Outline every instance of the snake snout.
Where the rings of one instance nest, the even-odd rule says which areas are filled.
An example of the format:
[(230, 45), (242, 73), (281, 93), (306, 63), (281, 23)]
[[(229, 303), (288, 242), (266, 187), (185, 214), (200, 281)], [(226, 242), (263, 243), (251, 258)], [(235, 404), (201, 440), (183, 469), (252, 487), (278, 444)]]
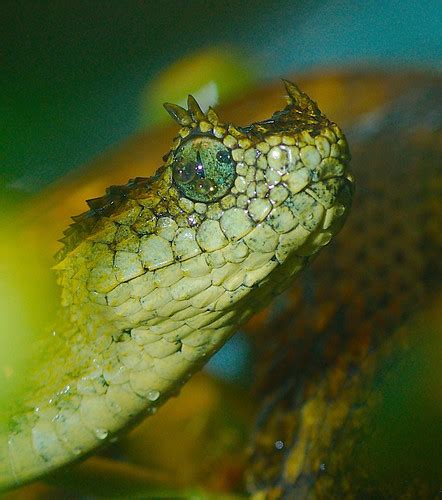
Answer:
[[(266, 195), (272, 206), (266, 218), (266, 223), (280, 235), (280, 242), (276, 256), (281, 265), (291, 256), (309, 256), (315, 253), (323, 246), (327, 244), (340, 228), (350, 207), (353, 193), (352, 180), (348, 165), (349, 153), (345, 139), (336, 125), (331, 123), (316, 134), (305, 132), (281, 135), (277, 145), (274, 135), (271, 139), (274, 145), (269, 147), (267, 153), (257, 157), (257, 167), (263, 169), (263, 177), (268, 194)], [(250, 204), (249, 211), (257, 206), (264, 205), (264, 201), (257, 199)], [(260, 187), (258, 181), (257, 186), (258, 196)]]

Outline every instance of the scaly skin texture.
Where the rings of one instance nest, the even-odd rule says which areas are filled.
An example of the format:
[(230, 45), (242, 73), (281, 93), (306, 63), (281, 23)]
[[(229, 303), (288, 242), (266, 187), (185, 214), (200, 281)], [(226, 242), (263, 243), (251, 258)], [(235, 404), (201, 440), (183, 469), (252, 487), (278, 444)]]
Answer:
[[(190, 97), (187, 110), (168, 104), (167, 109), (182, 127), (164, 164), (152, 179), (136, 178), (124, 186), (110, 188), (103, 198), (89, 201), (90, 211), (75, 218), (75, 223), (66, 232), (56, 269), (61, 290), (61, 313), (49, 343), (42, 347), (43, 362), (28, 378), (32, 388), (3, 419), (0, 440), (0, 488), (7, 488), (33, 479), (81, 457), (144, 416), (152, 413), (177, 390), (247, 319), (288, 286), (296, 275), (341, 227), (352, 200), (352, 177), (348, 170), (349, 152), (343, 133), (320, 112), (315, 103), (287, 81), (288, 106), (265, 121), (242, 128), (222, 124), (213, 110), (204, 114)], [(189, 156), (208, 172), (209, 138), (229, 153), (218, 160), (234, 167), (234, 182), (201, 178), (203, 185), (194, 184), (199, 194), (181, 185)]]
[[(442, 177), (442, 120), (434, 111), (442, 102), (440, 81), (413, 82), (410, 88), (398, 93), (379, 109), (348, 127), (358, 188), (351, 214), (343, 231), (313, 264), (291, 291), (282, 297), (269, 318), (254, 330), (259, 351), (260, 375), (256, 390), (263, 403), (254, 434), (248, 481), (249, 489), (256, 499), (435, 498), (440, 497), (442, 420), (440, 400), (441, 319)], [(413, 317), (420, 309), (422, 317), (418, 320)], [(435, 311), (423, 316), (425, 308)]]

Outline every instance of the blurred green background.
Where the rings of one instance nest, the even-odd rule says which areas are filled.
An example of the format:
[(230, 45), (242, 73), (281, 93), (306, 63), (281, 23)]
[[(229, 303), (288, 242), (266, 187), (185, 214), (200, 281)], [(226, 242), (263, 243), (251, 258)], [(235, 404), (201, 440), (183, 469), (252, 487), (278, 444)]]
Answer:
[(221, 45), (235, 48), (257, 79), (271, 79), (295, 71), (301, 72), (318, 67), (381, 65), (440, 67), (442, 48), (442, 21), (439, 1), (387, 0), (356, 1), (346, 0), (312, 1), (225, 0), (87, 1), (17, 1), (3, 0), (0, 5), (0, 196), (7, 194), (17, 199), (36, 191), (137, 129), (142, 121), (140, 114), (141, 95), (146, 83), (170, 64), (199, 50)]

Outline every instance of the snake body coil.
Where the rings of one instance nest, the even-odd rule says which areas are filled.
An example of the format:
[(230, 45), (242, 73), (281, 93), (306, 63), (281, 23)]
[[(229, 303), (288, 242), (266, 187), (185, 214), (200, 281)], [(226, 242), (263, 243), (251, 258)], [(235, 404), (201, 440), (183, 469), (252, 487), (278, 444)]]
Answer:
[(187, 110), (172, 104), (165, 108), (182, 127), (164, 164), (152, 179), (136, 178), (124, 186), (110, 188), (104, 197), (89, 201), (90, 211), (75, 218), (75, 222), (65, 233), (64, 248), (59, 254), (56, 268), (61, 291), (60, 320), (44, 353), (44, 362), (30, 377), (33, 389), (6, 420), (0, 433), (0, 490), (26, 482), (81, 457), (163, 403), (250, 317), (293, 281), (295, 276), (341, 227), (352, 200), (352, 179), (348, 169), (349, 154), (343, 133), (319, 111), (314, 101), (287, 81), (288, 105), (269, 119), (243, 128), (222, 124), (212, 108), (205, 114), (190, 96)]

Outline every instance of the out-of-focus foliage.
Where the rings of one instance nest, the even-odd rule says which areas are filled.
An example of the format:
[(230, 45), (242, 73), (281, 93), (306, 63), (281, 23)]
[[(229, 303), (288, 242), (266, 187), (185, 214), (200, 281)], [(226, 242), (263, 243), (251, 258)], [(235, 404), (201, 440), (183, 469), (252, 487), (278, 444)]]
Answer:
[(213, 491), (236, 491), (244, 489), (243, 478), (246, 457), (244, 451), (248, 441), (256, 406), (243, 388), (219, 382), (204, 372), (193, 378), (183, 389), (178, 397), (171, 400), (153, 417), (145, 421), (123, 440), (120, 447), (123, 454), (132, 462), (149, 468), (167, 471), (179, 484), (188, 486), (199, 485)]
[(3, 412), (14, 405), (20, 391), (26, 383), (27, 374), (30, 364), (34, 362), (35, 344), (40, 335), (50, 334), (51, 321), (54, 317), (55, 304), (58, 300), (58, 295), (54, 293), (54, 286), (53, 277), (46, 264), (47, 262), (40, 251), (42, 247), (35, 241), (27, 239), (27, 245), (23, 246), (22, 241), (17, 236), (17, 227), (3, 212), (0, 222), (1, 229), (0, 250), (0, 424)]
[(152, 126), (169, 121), (169, 117), (164, 113), (163, 102), (170, 102), (185, 106), (188, 94), (192, 94), (197, 100), (202, 109), (206, 111), (209, 106), (216, 106), (234, 98), (239, 98), (257, 80), (254, 75), (256, 67), (242, 57), (237, 50), (224, 48), (210, 48), (178, 61), (161, 73), (149, 83), (143, 92), (141, 107), (141, 122), (147, 126)]

